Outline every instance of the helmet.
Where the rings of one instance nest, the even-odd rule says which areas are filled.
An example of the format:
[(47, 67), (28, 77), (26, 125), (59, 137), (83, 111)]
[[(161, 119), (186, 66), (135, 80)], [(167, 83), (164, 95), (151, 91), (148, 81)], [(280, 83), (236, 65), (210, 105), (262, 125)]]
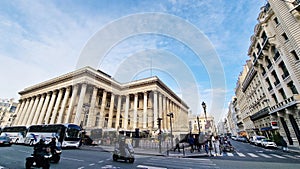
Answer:
[(42, 137), (40, 140), (41, 143), (45, 143), (46, 139)]
[(54, 137), (53, 136), (52, 141), (56, 141), (56, 138)]

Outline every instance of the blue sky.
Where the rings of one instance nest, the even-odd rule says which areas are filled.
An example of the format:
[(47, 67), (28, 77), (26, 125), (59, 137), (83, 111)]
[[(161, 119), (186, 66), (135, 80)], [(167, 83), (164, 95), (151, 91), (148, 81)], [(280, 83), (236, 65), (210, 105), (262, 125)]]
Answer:
[[(30, 86), (74, 70), (84, 64), (81, 60), (90, 61), (91, 65), (108, 73), (121, 82), (125, 82), (156, 75), (181, 97), (191, 107), (191, 111), (195, 114), (203, 113), (200, 103), (204, 100), (208, 106), (208, 112), (214, 116), (218, 122), (227, 113), (228, 103), (233, 95), (238, 76), (248, 58), (247, 53), (260, 7), (264, 5), (266, 1), (224, 0), (192, 0), (188, 1), (168, 0), (148, 0), (144, 1), (116, 0), (90, 0), (38, 1), (34, 0), (28, 1), (21, 1), (1, 0), (0, 5), (0, 65), (2, 76), (0, 87), (0, 98), (19, 98), (18, 92)], [(107, 45), (104, 56), (98, 56), (101, 47)], [(91, 63), (90, 55), (97, 57), (96, 63)], [(94, 51), (88, 50), (91, 44), (96, 44)], [(125, 32), (130, 32), (130, 36), (124, 36)], [(113, 37), (117, 40), (108, 43)]]

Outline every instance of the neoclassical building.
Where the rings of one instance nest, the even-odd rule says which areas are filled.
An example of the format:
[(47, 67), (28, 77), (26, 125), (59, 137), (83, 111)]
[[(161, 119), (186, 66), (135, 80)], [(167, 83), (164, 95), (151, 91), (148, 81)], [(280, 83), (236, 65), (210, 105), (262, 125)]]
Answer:
[(170, 130), (170, 118), (166, 115), (171, 112), (174, 114), (172, 119), (173, 133), (188, 132), (188, 111), (189, 107), (171, 90), (157, 77), (152, 77), (123, 84), (116, 81), (110, 76), (99, 70), (96, 70), (90, 67), (85, 67), (80, 69), (24, 89), (25, 90), (18, 92), (21, 96), (16, 112), (17, 116), (14, 125), (50, 124), (59, 123), (74, 123), (80, 125), (88, 131), (92, 129), (123, 130), (134, 130), (139, 127), (140, 131), (146, 130), (152, 132), (158, 130), (158, 124), (157, 119), (161, 117), (161, 129), (166, 132)]

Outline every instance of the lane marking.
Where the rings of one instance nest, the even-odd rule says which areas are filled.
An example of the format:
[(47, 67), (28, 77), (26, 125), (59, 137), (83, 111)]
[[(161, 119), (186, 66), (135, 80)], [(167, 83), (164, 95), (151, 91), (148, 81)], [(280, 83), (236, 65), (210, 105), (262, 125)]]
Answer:
[(150, 166), (142, 165), (138, 165), (137, 168), (151, 169), (168, 169), (166, 168), (158, 167)]
[(271, 156), (261, 153), (259, 153), (259, 155), (264, 157), (267, 158), (273, 158)]
[(252, 153), (247, 153), (249, 156), (254, 157), (258, 157), (258, 156)]
[(283, 155), (286, 157), (294, 159), (299, 159), (299, 158), (289, 155)]
[(227, 153), (227, 156), (234, 156), (233, 153)]
[(269, 154), (271, 155), (278, 158), (285, 159), (287, 159), (285, 157), (277, 155), (278, 154)]
[(247, 157), (242, 153), (237, 152), (237, 154), (241, 157)]
[(103, 163), (103, 160), (99, 161), (97, 162), (99, 163)]
[(77, 169), (84, 169), (84, 167), (80, 167)]
[(94, 166), (95, 164), (96, 163), (93, 163), (89, 164), (89, 166)]

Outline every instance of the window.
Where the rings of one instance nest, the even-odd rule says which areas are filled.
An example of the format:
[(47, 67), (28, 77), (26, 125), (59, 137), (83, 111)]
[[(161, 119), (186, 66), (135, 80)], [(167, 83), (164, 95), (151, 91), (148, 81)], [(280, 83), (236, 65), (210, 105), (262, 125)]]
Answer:
[(278, 50), (276, 50), (276, 53), (274, 55), (274, 61), (276, 61), (280, 56), (280, 54)]
[(299, 59), (299, 58), (295, 50), (294, 50), (292, 51), (291, 52), (292, 56), (293, 54), (294, 59), (298, 61)]
[(286, 79), (289, 75), (289, 73), (283, 61), (281, 62), (280, 62), (279, 66), (282, 70), (283, 72), (282, 79)]
[(283, 32), (282, 36), (286, 42), (288, 39), (288, 38), (285, 32), (284, 34)]
[(284, 100), (287, 99), (286, 95), (283, 89), (281, 88), (279, 91), (279, 92)]
[(266, 81), (268, 85), (268, 90), (271, 91), (272, 89), (272, 87), (269, 79), (267, 77)]
[(274, 71), (270, 74), (272, 74), (275, 80), (274, 84), (275, 86), (279, 84), (279, 80), (277, 75), (275, 71)]
[(293, 94), (298, 94), (298, 92), (294, 84), (293, 85), (293, 81), (289, 82), (287, 85), (290, 89)]
[(272, 65), (271, 60), (268, 58), (266, 58), (267, 64), (267, 68), (270, 69)]
[(279, 23), (278, 18), (276, 16), (274, 19), (275, 24), (278, 25)]
[(278, 103), (278, 101), (274, 93), (272, 96), (273, 100), (274, 98), (275, 103)]

